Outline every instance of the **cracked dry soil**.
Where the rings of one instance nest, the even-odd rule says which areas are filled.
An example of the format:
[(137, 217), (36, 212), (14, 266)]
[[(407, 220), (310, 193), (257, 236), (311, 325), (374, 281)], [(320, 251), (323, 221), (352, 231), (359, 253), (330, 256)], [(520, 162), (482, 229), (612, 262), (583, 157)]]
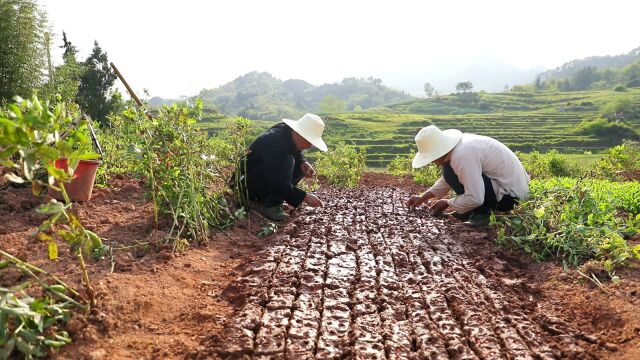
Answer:
[(314, 358), (427, 359), (525, 359), (596, 358), (590, 350), (607, 345), (591, 334), (580, 332), (570, 321), (553, 315), (538, 305), (539, 290), (528, 286), (525, 278), (509, 273), (509, 265), (488, 248), (495, 248), (486, 231), (471, 229), (444, 218), (436, 218), (420, 211), (408, 212), (402, 204), (409, 192), (391, 188), (378, 187), (349, 190), (324, 189), (325, 208), (299, 210), (293, 220), (281, 228), (270, 247), (257, 255), (238, 280), (226, 288), (225, 295), (238, 309), (215, 344), (214, 356), (223, 358), (306, 359)]

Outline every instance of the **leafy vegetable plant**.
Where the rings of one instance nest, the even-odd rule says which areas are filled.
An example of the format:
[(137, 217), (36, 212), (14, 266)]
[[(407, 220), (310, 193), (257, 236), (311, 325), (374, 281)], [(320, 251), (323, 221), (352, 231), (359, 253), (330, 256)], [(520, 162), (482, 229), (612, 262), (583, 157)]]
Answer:
[(530, 185), (531, 189), (531, 198), (517, 206), (513, 215), (503, 216), (493, 216), (493, 222), (498, 228), (498, 242), (503, 245), (522, 249), (536, 259), (541, 260), (551, 257), (558, 257), (567, 265), (576, 266), (587, 260), (594, 259), (601, 261), (604, 269), (613, 276), (615, 268), (626, 264), (630, 259), (640, 259), (640, 245), (630, 246), (625, 239), (640, 232), (640, 183), (636, 182), (618, 183), (605, 180), (582, 180), (566, 178), (554, 178), (546, 180), (533, 180)]
[[(15, 103), (8, 104), (6, 109), (0, 115), (0, 165), (6, 166), (14, 170), (4, 176), (14, 183), (30, 182), (34, 195), (40, 195), (48, 186), (61, 192), (64, 199), (62, 203), (53, 199), (37, 208), (38, 212), (50, 216), (38, 227), (36, 238), (47, 243), (49, 258), (53, 260), (58, 257), (58, 241), (65, 241), (79, 260), (83, 280), (89, 299), (89, 305), (95, 305), (95, 300), (85, 262), (85, 257), (102, 248), (101, 239), (94, 233), (84, 228), (73, 208), (73, 204), (66, 191), (65, 184), (73, 179), (74, 171), (80, 160), (97, 158), (97, 154), (87, 150), (91, 146), (90, 139), (83, 131), (86, 122), (63, 103), (59, 103), (51, 110), (48, 103), (41, 103), (35, 95), (31, 100), (16, 99)], [(55, 161), (62, 158), (68, 158), (68, 169), (56, 168)], [(42, 169), (46, 170), (46, 182), (35, 175)]]
[(330, 149), (327, 153), (319, 153), (316, 161), (318, 174), (325, 177), (329, 184), (346, 187), (356, 187), (366, 167), (366, 152), (354, 146), (339, 143), (334, 149)]

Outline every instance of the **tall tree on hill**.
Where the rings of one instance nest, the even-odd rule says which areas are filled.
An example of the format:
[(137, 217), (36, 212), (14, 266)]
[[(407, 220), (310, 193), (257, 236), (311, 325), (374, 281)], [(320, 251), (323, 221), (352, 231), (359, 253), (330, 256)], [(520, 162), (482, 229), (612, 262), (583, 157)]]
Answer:
[(592, 67), (585, 67), (577, 72), (574, 77), (574, 90), (584, 90), (590, 88), (595, 79), (594, 68)]
[(473, 85), (471, 81), (468, 81), (464, 82), (459, 82), (456, 86), (456, 90), (459, 92), (465, 92), (470, 91), (473, 89)]
[(424, 84), (424, 91), (426, 96), (428, 97), (432, 97), (434, 91), (434, 87), (429, 83), (428, 82)]
[(76, 102), (80, 83), (80, 78), (84, 71), (83, 65), (77, 61), (76, 57), (77, 51), (76, 47), (68, 40), (65, 32), (63, 30), (63, 44), (59, 47), (64, 49), (63, 58), (63, 64), (56, 67), (48, 82), (43, 88), (44, 96), (51, 101)]
[(67, 36), (65, 31), (63, 31), (63, 45), (59, 47), (63, 49), (64, 49), (63, 58), (69, 55), (71, 55), (75, 57), (77, 53), (78, 52), (76, 47), (69, 41), (68, 42)]
[(106, 117), (111, 110), (113, 104), (113, 100), (110, 96), (109, 91), (115, 82), (116, 76), (114, 72), (110, 68), (106, 52), (103, 52), (96, 40), (92, 53), (86, 60), (84, 64), (85, 69), (80, 79), (80, 83), (78, 91), (78, 103), (84, 112), (93, 119), (98, 121), (104, 125), (107, 121)]
[(627, 87), (640, 87), (640, 61), (636, 61), (635, 63), (629, 64), (623, 68), (621, 72), (621, 76)]
[(342, 112), (346, 111), (347, 106), (345, 101), (335, 96), (331, 95), (327, 95), (322, 100), (319, 105), (320, 110), (325, 113), (331, 113)]
[(544, 84), (541, 79), (540, 77), (536, 77), (534, 84), (536, 90), (539, 91), (543, 89), (544, 88)]
[(17, 94), (24, 97), (30, 96), (32, 91), (41, 85), (45, 74), (47, 59), (45, 43), (45, 36), (47, 24), (46, 14), (40, 9), (34, 0), (0, 0), (0, 101), (10, 99)]

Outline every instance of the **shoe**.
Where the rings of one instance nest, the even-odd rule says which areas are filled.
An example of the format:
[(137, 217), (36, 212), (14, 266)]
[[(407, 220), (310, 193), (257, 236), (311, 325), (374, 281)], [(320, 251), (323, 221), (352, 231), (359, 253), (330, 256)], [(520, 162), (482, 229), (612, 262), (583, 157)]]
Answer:
[(465, 213), (453, 212), (452, 212), (448, 214), (457, 219), (464, 222), (465, 221), (469, 220), (469, 219), (473, 213), (472, 211), (469, 211)]
[(269, 207), (261, 206), (256, 209), (260, 214), (271, 220), (276, 221), (282, 221), (288, 218), (290, 215), (286, 214), (280, 205)]
[(484, 227), (489, 225), (490, 223), (490, 214), (482, 214), (476, 213), (474, 212), (470, 217), (468, 221), (465, 222), (465, 224), (474, 227)]

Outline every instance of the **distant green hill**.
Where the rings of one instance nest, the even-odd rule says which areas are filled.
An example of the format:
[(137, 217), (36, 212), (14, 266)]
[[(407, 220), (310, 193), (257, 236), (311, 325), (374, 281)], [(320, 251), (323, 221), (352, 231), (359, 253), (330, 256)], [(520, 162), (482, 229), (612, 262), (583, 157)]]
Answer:
[(197, 96), (203, 100), (205, 104), (213, 106), (220, 112), (228, 116), (238, 115), (253, 119), (268, 119), (277, 120), (289, 117), (297, 117), (307, 112), (334, 111), (350, 111), (356, 109), (363, 109), (410, 100), (415, 98), (402, 92), (384, 86), (379, 79), (370, 78), (366, 79), (346, 78), (339, 83), (315, 86), (302, 80), (294, 79), (282, 81), (265, 72), (251, 72), (215, 89), (202, 90)]
[(581, 70), (589, 67), (594, 68), (605, 68), (620, 69), (627, 65), (639, 60), (640, 60), (640, 47), (637, 47), (625, 54), (601, 56), (593, 56), (582, 59), (578, 59), (570, 61), (555, 69), (549, 70), (539, 74), (537, 77), (544, 80), (563, 78), (570, 77), (577, 74)]
[[(352, 112), (321, 114), (326, 124), (325, 137), (330, 148), (340, 140), (366, 148), (369, 166), (385, 166), (398, 155), (406, 154), (415, 149), (414, 137), (422, 127), (433, 124), (443, 129), (455, 128), (467, 132), (494, 137), (514, 150), (529, 152), (534, 150), (545, 151), (554, 149), (567, 153), (597, 152), (618, 144), (625, 138), (636, 138), (640, 128), (640, 88), (631, 88), (623, 92), (611, 90), (568, 92), (548, 92), (526, 93), (509, 92), (497, 93), (472, 93), (442, 96), (437, 98), (414, 100), (372, 109), (365, 112)], [(228, 121), (212, 121), (199, 123), (211, 133), (219, 131)], [(628, 111), (616, 119), (610, 109), (618, 103), (628, 105)], [(274, 124), (274, 121), (255, 121), (256, 134)], [(600, 131), (603, 123), (617, 127), (611, 130)], [(308, 156), (313, 159), (313, 152)]]

